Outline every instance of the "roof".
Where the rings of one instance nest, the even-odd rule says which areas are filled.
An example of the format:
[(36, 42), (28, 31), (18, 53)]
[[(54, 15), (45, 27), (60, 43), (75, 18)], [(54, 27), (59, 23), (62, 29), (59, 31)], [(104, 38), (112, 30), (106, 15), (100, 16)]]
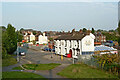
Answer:
[(110, 51), (114, 50), (118, 50), (116, 49), (115, 48), (102, 45), (98, 46), (95, 46), (95, 51), (109, 51), (112, 50)]
[(73, 34), (75, 33), (71, 34), (66, 34), (62, 35), (54, 40), (80, 40), (87, 35), (79, 33), (77, 33)]

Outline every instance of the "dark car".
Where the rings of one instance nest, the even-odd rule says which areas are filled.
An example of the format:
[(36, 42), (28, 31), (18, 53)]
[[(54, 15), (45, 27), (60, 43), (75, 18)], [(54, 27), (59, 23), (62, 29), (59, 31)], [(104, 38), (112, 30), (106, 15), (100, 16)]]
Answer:
[(55, 52), (55, 49), (52, 49), (53, 52)]
[(49, 51), (49, 49), (50, 48), (46, 47), (42, 50), (47, 51)]

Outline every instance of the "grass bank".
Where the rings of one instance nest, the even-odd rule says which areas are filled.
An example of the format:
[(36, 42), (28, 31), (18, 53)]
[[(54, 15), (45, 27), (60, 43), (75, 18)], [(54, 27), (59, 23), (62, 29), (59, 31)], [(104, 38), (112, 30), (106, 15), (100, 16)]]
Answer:
[(17, 63), (16, 59), (12, 57), (17, 56), (15, 55), (7, 55), (7, 57), (2, 59), (2, 65), (3, 67), (13, 65)]
[(26, 72), (21, 72), (13, 71), (11, 72), (2, 72), (2, 78), (41, 78), (45, 79), (45, 78), (37, 74)]
[(57, 74), (64, 77), (73, 78), (118, 78), (118, 77), (114, 75), (101, 70), (94, 68), (88, 66), (84, 64), (73, 64), (69, 66)]
[[(50, 70), (60, 65), (60, 64), (55, 63), (51, 63), (49, 64), (26, 64), (22, 65), (25, 69), (32, 70)], [(13, 68), (13, 70), (22, 70), (22, 68), (20, 67), (17, 67)]]

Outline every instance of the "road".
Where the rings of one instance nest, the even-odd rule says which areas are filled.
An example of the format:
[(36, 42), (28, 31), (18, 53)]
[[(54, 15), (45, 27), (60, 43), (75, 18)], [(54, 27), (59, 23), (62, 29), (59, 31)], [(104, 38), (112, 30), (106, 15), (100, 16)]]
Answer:
[[(12, 68), (19, 66), (23, 64), (33, 64), (31, 63), (36, 64), (41, 64), (56, 63), (61, 63), (61, 65), (51, 70), (41, 70), (37, 71), (33, 70), (22, 70), (25, 72), (30, 72), (41, 75), (44, 77), (50, 79), (48, 78), (52, 78), (52, 80), (54, 80), (60, 78), (64, 78), (56, 74), (59, 72), (71, 64), (72, 64), (72, 60), (68, 58), (63, 58), (65, 59), (61, 60), (59, 55), (52, 54), (52, 59), (51, 56), (51, 52), (41, 51), (43, 50), (38, 50), (28, 49), (24, 47), (22, 47), (18, 50), (23, 51), (27, 52), (26, 53), (26, 55), (25, 56), (21, 56), (20, 63), (17, 63), (17, 64), (6, 67), (3, 68), (3, 71), (15, 71), (17, 70), (12, 70)], [(67, 78), (64, 79), (69, 80)]]
[[(72, 64), (72, 60), (69, 58), (64, 57), (64, 58), (62, 61), (60, 58), (61, 56), (53, 54), (53, 53), (40, 50), (35, 50), (29, 49), (27, 50), (26, 51), (26, 55), (22, 57), (21, 58), (22, 63), (24, 61), (22, 60), (29, 62), (29, 63), (33, 63), (40, 64), (40, 63), (44, 64), (51, 63), (55, 63), (68, 64)], [(25, 49), (24, 47), (23, 49)], [(51, 57), (52, 55), (52, 59)]]

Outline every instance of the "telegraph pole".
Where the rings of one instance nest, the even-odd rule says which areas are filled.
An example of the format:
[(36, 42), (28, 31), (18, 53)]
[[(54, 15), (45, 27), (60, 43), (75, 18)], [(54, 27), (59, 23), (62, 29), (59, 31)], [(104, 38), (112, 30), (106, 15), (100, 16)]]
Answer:
[(19, 50), (18, 41), (17, 44), (17, 62), (19, 62)]

